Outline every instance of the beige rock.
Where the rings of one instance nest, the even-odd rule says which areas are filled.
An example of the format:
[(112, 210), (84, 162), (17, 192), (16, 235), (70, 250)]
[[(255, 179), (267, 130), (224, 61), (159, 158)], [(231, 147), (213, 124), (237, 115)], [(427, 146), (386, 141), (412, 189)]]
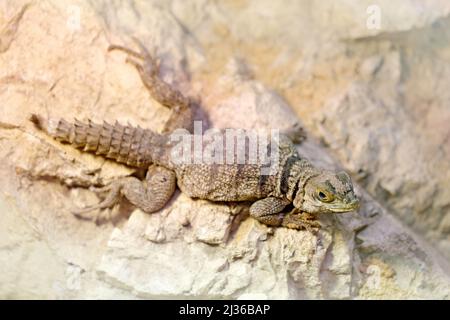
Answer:
[[(39, 1), (29, 6), (16, 26), (1, 34), (0, 91), (0, 265), (5, 266), (0, 278), (0, 298), (259, 298), (319, 299), (450, 298), (450, 268), (442, 253), (448, 250), (448, 160), (449, 149), (442, 143), (448, 130), (444, 120), (449, 111), (444, 107), (446, 67), (439, 79), (429, 62), (413, 64), (415, 55), (407, 52), (412, 48), (423, 48), (424, 43), (410, 40), (415, 31), (427, 36), (432, 22), (446, 24), (447, 3), (436, 1), (425, 4), (430, 10), (420, 10), (414, 2), (404, 2), (402, 11), (389, 2), (381, 2), (383, 30), (366, 29), (367, 3), (344, 1), (341, 7), (331, 3), (292, 2), (288, 5), (270, 1), (227, 2), (195, 1), (129, 1)], [(198, 96), (212, 126), (276, 129), (295, 135), (303, 121), (309, 130), (309, 139), (299, 146), (299, 152), (321, 167), (346, 169), (353, 173), (363, 205), (357, 213), (319, 217), (324, 226), (318, 234), (264, 226), (247, 216), (246, 207), (210, 203), (177, 193), (166, 208), (150, 216), (124, 202), (111, 211), (94, 212), (102, 217), (96, 222), (73, 217), (71, 210), (99, 201), (86, 187), (131, 174), (132, 170), (59, 144), (33, 129), (26, 119), (32, 111), (46, 116), (127, 122), (158, 130), (170, 113), (150, 98), (139, 78), (122, 53), (106, 52), (110, 42), (133, 46), (132, 35), (138, 38), (162, 61), (162, 77), (187, 94)], [(10, 1), (0, 8), (1, 25), (19, 14), (23, 3)], [(440, 96), (431, 100), (429, 111), (420, 106), (435, 87)], [(443, 42), (436, 53), (445, 59), (447, 44)], [(431, 85), (410, 75), (422, 72)], [(290, 106), (302, 117), (298, 121)], [(346, 38), (345, 44), (335, 40)], [(439, 156), (430, 156), (439, 149)]]

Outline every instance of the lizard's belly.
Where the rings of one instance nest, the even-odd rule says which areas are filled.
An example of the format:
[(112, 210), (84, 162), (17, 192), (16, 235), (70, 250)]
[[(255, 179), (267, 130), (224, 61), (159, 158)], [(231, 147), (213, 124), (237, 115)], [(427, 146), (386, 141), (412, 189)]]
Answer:
[(181, 191), (191, 197), (215, 201), (250, 201), (260, 199), (269, 195), (273, 190), (274, 180), (274, 176), (265, 174), (265, 170), (257, 165), (222, 165), (216, 164), (212, 165), (198, 164), (189, 164), (181, 167), (175, 170), (177, 175), (177, 182)]

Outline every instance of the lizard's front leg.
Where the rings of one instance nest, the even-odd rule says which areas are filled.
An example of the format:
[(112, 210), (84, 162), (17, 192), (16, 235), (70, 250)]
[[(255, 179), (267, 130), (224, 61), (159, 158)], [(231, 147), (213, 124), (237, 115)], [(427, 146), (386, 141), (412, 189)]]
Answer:
[(169, 133), (179, 128), (184, 128), (191, 132), (193, 123), (193, 113), (191, 100), (180, 92), (164, 81), (159, 76), (159, 62), (153, 58), (139, 40), (134, 39), (139, 48), (140, 52), (136, 52), (128, 48), (118, 45), (113, 45), (109, 46), (108, 51), (119, 50), (129, 54), (126, 61), (134, 66), (137, 70), (143, 83), (154, 99), (163, 105), (169, 108), (172, 112), (170, 117), (163, 128), (163, 133)]
[(283, 220), (283, 216), (279, 213), (291, 202), (289, 200), (272, 197), (268, 197), (257, 201), (252, 204), (250, 208), (250, 215), (262, 223), (271, 226), (280, 226)]
[(320, 223), (316, 219), (314, 215), (304, 212), (299, 213), (297, 208), (294, 208), (291, 212), (287, 213), (283, 218), (281, 225), (288, 228), (295, 229), (305, 229), (311, 232), (313, 232), (321, 227)]
[(73, 211), (75, 215), (84, 216), (83, 214), (92, 210), (108, 208), (114, 206), (122, 196), (126, 197), (131, 203), (145, 212), (150, 213), (160, 210), (169, 201), (175, 190), (176, 186), (176, 177), (174, 172), (163, 167), (153, 165), (149, 167), (146, 178), (147, 187), (142, 181), (134, 177), (127, 177), (119, 179), (104, 187), (94, 190), (99, 193), (108, 192), (107, 196), (103, 201), (96, 205)]

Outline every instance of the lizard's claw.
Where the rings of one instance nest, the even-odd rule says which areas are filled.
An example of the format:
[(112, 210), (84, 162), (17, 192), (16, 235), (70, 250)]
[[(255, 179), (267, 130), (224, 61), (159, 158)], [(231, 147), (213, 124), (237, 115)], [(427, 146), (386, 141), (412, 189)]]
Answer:
[(97, 194), (101, 194), (112, 191), (111, 190), (111, 184), (109, 184), (102, 187), (96, 187), (92, 186), (88, 189), (91, 191)]
[(120, 194), (121, 186), (120, 182), (117, 181), (100, 188), (93, 187), (89, 188), (96, 193), (107, 193), (106, 197), (100, 203), (82, 208), (72, 210), (72, 213), (76, 216), (82, 219), (87, 219), (91, 220), (93, 217), (90, 215), (86, 215), (86, 214), (98, 209), (104, 209), (113, 207), (117, 203), (120, 198)]
[(320, 222), (315, 219), (315, 217), (306, 213), (294, 213), (290, 212), (283, 219), (281, 225), (288, 228), (295, 229), (305, 229), (310, 232), (316, 234), (322, 226)]
[(92, 220), (94, 216), (95, 215), (89, 214), (96, 209), (92, 206), (87, 206), (89, 207), (80, 208), (76, 208), (71, 210), (71, 213), (78, 218), (85, 220)]
[(103, 210), (98, 213), (93, 213), (94, 210), (99, 209), (99, 205), (92, 205), (94, 206), (89, 206), (82, 208), (78, 208), (71, 210), (71, 213), (78, 218), (82, 220), (87, 220), (94, 221), (97, 223), (101, 222), (105, 220), (111, 220), (111, 211), (109, 210)]

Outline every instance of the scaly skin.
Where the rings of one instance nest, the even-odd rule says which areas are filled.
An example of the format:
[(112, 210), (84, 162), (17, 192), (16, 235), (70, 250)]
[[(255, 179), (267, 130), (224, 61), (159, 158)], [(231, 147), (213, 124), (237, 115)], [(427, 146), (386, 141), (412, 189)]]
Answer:
[[(30, 119), (37, 127), (62, 142), (133, 167), (147, 168), (146, 184), (134, 177), (122, 178), (96, 191), (109, 193), (100, 204), (77, 211), (81, 213), (113, 206), (122, 195), (143, 211), (151, 213), (161, 209), (170, 199), (177, 184), (181, 191), (191, 197), (215, 201), (252, 201), (249, 214), (266, 225), (311, 229), (320, 226), (313, 218), (317, 213), (337, 213), (355, 210), (360, 203), (354, 193), (350, 177), (344, 172), (337, 173), (316, 168), (305, 159), (301, 158), (288, 138), (281, 136), (279, 141), (268, 141), (262, 148), (275, 147), (279, 156), (273, 166), (273, 170), (269, 176), (266, 171), (268, 165), (259, 160), (252, 164), (184, 163), (177, 163), (172, 156), (176, 145), (170, 138), (170, 134), (177, 128), (187, 129), (186, 133), (188, 138), (194, 138), (189, 134), (192, 124), (192, 105), (190, 100), (158, 78), (158, 65), (140, 44), (141, 54), (120, 46), (111, 46), (109, 50), (122, 50), (132, 57), (143, 59), (143, 65), (130, 58), (126, 60), (136, 67), (144, 83), (153, 97), (162, 104), (173, 110), (172, 115), (161, 134), (137, 127), (123, 126), (117, 122), (113, 125), (104, 122), (101, 126), (90, 121), (84, 123), (77, 121), (70, 123), (63, 119), (47, 121), (38, 115), (32, 115)], [(293, 204), (294, 209), (287, 213), (282, 212), (289, 204)], [(226, 136), (223, 131), (216, 134), (225, 140)], [(233, 155), (237, 157), (236, 151), (233, 147)]]

